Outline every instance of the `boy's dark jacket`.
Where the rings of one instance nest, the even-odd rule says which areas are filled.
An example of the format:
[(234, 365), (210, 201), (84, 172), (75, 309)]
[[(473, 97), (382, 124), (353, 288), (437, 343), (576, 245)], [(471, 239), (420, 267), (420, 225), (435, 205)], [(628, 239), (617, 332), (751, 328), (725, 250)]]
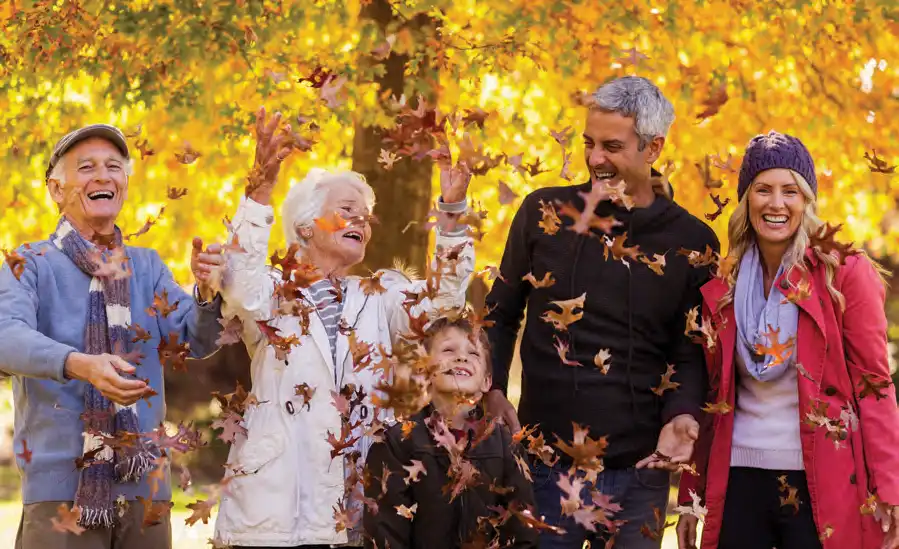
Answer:
[[(589, 193), (591, 183), (586, 184), (538, 189), (525, 198), (512, 222), (500, 269), (487, 300), (493, 326), (487, 328), (493, 356), (493, 388), (505, 391), (522, 316), (528, 308), (525, 329), (521, 344), (522, 382), (519, 415), (522, 424), (538, 425), (547, 442), (572, 439), (572, 421), (589, 428), (591, 437), (609, 436), (604, 466), (615, 469), (630, 467), (654, 451), (662, 425), (682, 412), (697, 415), (706, 397), (703, 349), (684, 336), (686, 312), (701, 303), (700, 288), (709, 278), (708, 268), (694, 268), (678, 250), (684, 248), (703, 252), (707, 246), (718, 252), (718, 239), (708, 226), (668, 198), (659, 195), (650, 206), (629, 211), (604, 200), (596, 209), (597, 216), (614, 215), (621, 223), (610, 236), (627, 235), (626, 246), (635, 246), (650, 259), (662, 253), (667, 261), (661, 277), (643, 263), (628, 260), (628, 265), (605, 255), (599, 231), (588, 237), (569, 230), (572, 220), (562, 215), (558, 233), (549, 236), (538, 224), (542, 221), (541, 201), (546, 207), (568, 201), (580, 210), (585, 205), (580, 193)], [(548, 311), (561, 311), (549, 302), (576, 298), (585, 293), (583, 316), (562, 333), (541, 317)], [(659, 386), (667, 364), (673, 364), (677, 372), (671, 380), (681, 385), (658, 396), (651, 389)], [(556, 283), (538, 290), (521, 278), (531, 272), (538, 281), (550, 271)], [(556, 337), (569, 345), (568, 358), (584, 366), (564, 366), (554, 344)], [(612, 354), (607, 374), (594, 364), (594, 358), (604, 348)]]
[[(442, 490), (450, 482), (447, 476), (450, 460), (447, 451), (437, 446), (424, 421), (434, 410), (430, 406), (411, 418), (415, 425), (407, 439), (403, 441), (402, 424), (395, 424), (387, 429), (384, 440), (371, 446), (366, 463), (370, 479), (364, 495), (377, 501), (379, 509), (376, 515), (366, 506), (363, 521), (365, 532), (365, 547), (383, 549), (459, 549), (474, 538), (478, 528), (478, 518), (499, 515), (489, 507), (504, 507), (514, 500), (525, 507), (535, 508), (532, 486), (519, 469), (514, 456), (524, 456), (523, 450), (512, 438), (507, 428), (499, 423), (486, 440), (466, 450), (464, 458), (470, 461), (479, 472), (479, 484), (465, 490), (450, 504), (450, 496)], [(514, 515), (498, 530), (502, 542), (515, 541), (507, 546), (518, 549), (537, 548), (537, 536), (534, 529), (524, 526)], [(422, 461), (426, 473), (419, 476), (419, 481), (406, 485), (405, 480), (409, 475), (402, 467), (412, 465), (412, 460)], [(397, 514), (396, 506), (403, 505), (410, 509), (415, 504), (419, 505), (411, 521)], [(387, 494), (381, 494), (381, 477), (385, 468), (390, 471)], [(496, 487), (513, 489), (509, 494), (500, 495), (490, 490), (491, 483)], [(487, 529), (487, 540), (498, 533)]]

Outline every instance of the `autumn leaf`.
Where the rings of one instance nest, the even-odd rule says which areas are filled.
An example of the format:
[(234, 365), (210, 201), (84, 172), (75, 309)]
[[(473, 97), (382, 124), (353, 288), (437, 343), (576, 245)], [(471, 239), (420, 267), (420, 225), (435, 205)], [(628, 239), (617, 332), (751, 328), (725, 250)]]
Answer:
[(720, 86), (713, 90), (709, 96), (703, 101), (704, 109), (697, 115), (697, 119), (701, 121), (718, 113), (720, 109), (729, 99), (726, 86), (726, 83), (722, 82)]
[[(583, 317), (583, 309), (586, 296), (585, 292), (578, 297), (566, 300), (554, 301), (550, 301), (550, 304), (560, 308), (561, 312), (551, 310), (545, 311), (541, 317), (545, 322), (552, 323), (555, 330), (562, 331), (566, 331), (569, 325), (579, 320)], [(576, 313), (574, 309), (581, 309), (581, 311)]]
[(707, 245), (704, 252), (682, 248), (677, 251), (677, 254), (687, 257), (689, 264), (694, 267), (712, 266), (717, 261), (717, 255), (711, 247), (710, 245)]
[(561, 221), (553, 205), (546, 203), (541, 199), (539, 202), (539, 206), (541, 211), (542, 217), (538, 224), (539, 227), (548, 235), (554, 235), (558, 232), (561, 225)]
[(715, 194), (710, 194), (711, 197), (716, 207), (716, 209), (713, 213), (709, 214), (704, 214), (706, 219), (711, 222), (715, 221), (723, 212), (726, 205), (730, 202), (731, 198), (729, 197), (722, 202), (719, 195)]
[(588, 435), (589, 428), (585, 428), (572, 421), (573, 427), (573, 437), (571, 445), (565, 442), (557, 437), (557, 442), (553, 444), (564, 453), (573, 459), (573, 463), (572, 468), (578, 468), (587, 472), (594, 472), (598, 473), (602, 467), (601, 456), (602, 458), (608, 445), (605, 435), (595, 440), (590, 438)]
[(134, 145), (139, 151), (141, 155), (142, 160), (146, 158), (155, 154), (155, 150), (151, 147), (146, 138), (141, 140), (136, 140)]
[(680, 383), (671, 381), (671, 377), (676, 373), (674, 365), (668, 364), (665, 373), (663, 373), (659, 386), (651, 388), (651, 390), (655, 395), (662, 396), (666, 390), (673, 390), (679, 387)]
[(607, 259), (610, 251), (614, 260), (620, 261), (629, 267), (628, 263), (624, 261), (625, 257), (634, 261), (640, 260), (641, 255), (638, 244), (628, 248), (625, 244), (629, 233), (625, 232), (612, 238), (606, 237), (606, 246), (604, 249), (604, 259)]
[(189, 342), (179, 342), (178, 337), (178, 332), (173, 331), (167, 336), (161, 336), (160, 343), (157, 349), (160, 363), (164, 365), (170, 365), (176, 371), (180, 370), (187, 371), (186, 364), (186, 360), (190, 352), (190, 347)]
[(597, 366), (604, 375), (608, 373), (611, 363), (611, 353), (609, 349), (600, 349), (594, 357), (594, 365)]
[(165, 318), (171, 313), (178, 309), (178, 303), (177, 301), (172, 304), (169, 303), (167, 289), (163, 289), (161, 293), (154, 294), (154, 298), (151, 306), (146, 309), (147, 314), (153, 317), (159, 316)]
[(378, 159), (378, 162), (382, 164), (385, 170), (391, 170), (395, 162), (402, 158), (390, 151), (384, 150), (386, 149), (381, 149)]
[(23, 448), (21, 452), (15, 454), (17, 458), (21, 459), (27, 464), (31, 462), (32, 455), (32, 451), (28, 449), (28, 444), (27, 439), (22, 439), (22, 448)]
[(71, 533), (75, 535), (80, 535), (86, 530), (78, 524), (81, 517), (82, 511), (80, 507), (74, 504), (70, 510), (67, 503), (61, 503), (57, 508), (57, 515), (51, 518), (52, 527), (54, 531), (62, 533)]
[(124, 241), (130, 241), (131, 239), (139, 237), (149, 232), (150, 229), (160, 220), (163, 215), (165, 211), (165, 207), (162, 207), (159, 212), (155, 217), (148, 217), (143, 225), (137, 232), (128, 234), (124, 236)]
[(781, 507), (789, 506), (793, 506), (793, 515), (798, 514), (799, 511), (800, 501), (798, 497), (798, 488), (789, 485), (786, 479), (786, 475), (778, 475), (779, 489), (785, 495), (780, 497), (780, 503)]
[(231, 411), (222, 418), (216, 419), (211, 425), (212, 430), (222, 429), (222, 432), (216, 437), (228, 444), (234, 444), (238, 435), (246, 437), (248, 433), (247, 429), (243, 424), (243, 418), (234, 411)]
[(314, 219), (314, 224), (320, 229), (324, 231), (332, 233), (346, 228), (350, 225), (338, 212), (333, 212), (330, 214)]
[(888, 378), (878, 381), (873, 379), (872, 374), (863, 373), (859, 382), (861, 390), (859, 393), (859, 400), (873, 395), (877, 401), (887, 397), (888, 395), (881, 391), (889, 388), (892, 384), (891, 380)]
[(208, 522), (211, 517), (211, 512), (217, 502), (214, 498), (209, 500), (198, 500), (192, 503), (187, 504), (186, 508), (192, 511), (191, 515), (185, 519), (185, 525), (192, 526), (198, 521), (202, 520), (203, 524), (208, 524)]
[(656, 274), (660, 276), (664, 275), (664, 269), (666, 265), (666, 259), (665, 254), (653, 254), (653, 259), (648, 259), (646, 255), (639, 256), (639, 260), (646, 265)]
[(656, 541), (661, 540), (664, 536), (664, 530), (676, 524), (673, 522), (667, 522), (664, 513), (657, 507), (653, 506), (652, 508), (655, 519), (655, 524), (644, 523), (641, 527), (640, 531), (643, 536)]
[(277, 249), (270, 257), (270, 264), (281, 272), (283, 281), (289, 281), (293, 272), (299, 267), (301, 263), (298, 257), (299, 247), (299, 243), (292, 243), (282, 257)]
[(700, 520), (704, 520), (708, 510), (706, 507), (701, 505), (701, 498), (694, 490), (690, 489), (688, 493), (692, 501), (691, 505), (687, 506), (682, 505), (675, 508), (674, 511), (680, 515), (688, 515), (693, 516)]
[(407, 519), (412, 520), (416, 511), (417, 511), (418, 506), (417, 502), (410, 507), (408, 507), (403, 504), (396, 506), (395, 507), (398, 515), (402, 517)]
[(294, 346), (300, 345), (300, 339), (294, 334), (287, 336), (280, 335), (280, 329), (272, 326), (266, 321), (256, 321), (257, 325), (262, 333), (267, 338), (268, 342), (275, 350), (275, 356), (277, 360), (286, 360), (289, 353)]
[(186, 188), (178, 188), (169, 186), (167, 189), (167, 198), (171, 200), (177, 200), (187, 195), (189, 190)]
[(403, 468), (409, 474), (404, 479), (404, 481), (407, 486), (420, 480), (420, 476), (427, 475), (427, 472), (422, 461), (411, 459), (411, 465), (404, 465)]
[(860, 252), (852, 247), (853, 243), (845, 244), (835, 241), (835, 234), (842, 228), (842, 223), (832, 227), (829, 223), (825, 223), (810, 235), (810, 246), (817, 249), (823, 254), (834, 255), (839, 259), (841, 265), (845, 263), (846, 256), (856, 255)]
[[(178, 162), (186, 165), (193, 164), (202, 154), (193, 148), (189, 143), (185, 142), (181, 151), (173, 153)], [(171, 192), (168, 197), (172, 199)], [(184, 191), (186, 195), (186, 190), (184, 190)]]
[(343, 104), (345, 101), (342, 96), (341, 91), (344, 91), (344, 86), (348, 80), (346, 76), (340, 76), (338, 77), (333, 77), (328, 79), (320, 89), (320, 96), (322, 100), (324, 100), (328, 108), (335, 109)]
[(500, 205), (508, 205), (514, 202), (514, 201), (518, 196), (511, 188), (508, 184), (501, 180), (498, 180), (498, 198)]
[(327, 434), (327, 441), (332, 447), (330, 454), (332, 460), (338, 456), (343, 454), (346, 450), (354, 447), (355, 443), (359, 440), (359, 436), (352, 436), (352, 431), (350, 426), (348, 423), (344, 422), (341, 427), (340, 438), (335, 437), (329, 430)]
[(16, 251), (8, 251), (3, 249), (6, 263), (17, 280), (21, 280), (21, 276), (24, 272), (25, 264), (26, 259)]
[(786, 342), (781, 343), (779, 335), (780, 333), (780, 328), (775, 329), (770, 325), (768, 325), (768, 332), (762, 332), (760, 335), (764, 336), (769, 342), (767, 346), (756, 342), (754, 349), (757, 354), (771, 356), (772, 360), (764, 368), (774, 367), (784, 363), (793, 353), (793, 347), (795, 340), (795, 336), (790, 336)]
[(724, 415), (729, 413), (732, 411), (732, 407), (730, 405), (726, 400), (723, 399), (719, 401), (714, 403), (706, 403), (704, 407), (701, 408), (704, 412), (714, 414), (719, 414)]
[(870, 153), (866, 151), (864, 157), (868, 162), (868, 167), (870, 171), (874, 173), (891, 174), (895, 173), (897, 165), (890, 166), (888, 162), (879, 157), (876, 152), (876, 149), (872, 149)]
[(162, 523), (164, 517), (169, 515), (174, 503), (170, 501), (154, 501), (151, 499), (147, 499), (137, 495), (136, 498), (142, 505), (144, 509), (143, 521), (142, 523), (144, 527), (149, 527)]
[(88, 253), (88, 258), (96, 267), (92, 276), (99, 278), (107, 278), (113, 280), (118, 280), (130, 278), (132, 274), (132, 270), (127, 256), (123, 247), (120, 246), (106, 251), (92, 250)]
[(567, 356), (569, 349), (568, 343), (561, 341), (558, 336), (554, 335), (554, 346), (561, 360), (563, 365), (572, 366), (584, 366), (581, 363), (570, 359)]
[(218, 338), (215, 342), (216, 347), (220, 347), (226, 345), (235, 344), (240, 342), (243, 328), (243, 324), (239, 317), (234, 316), (230, 318), (219, 318), (218, 321), (222, 327), (222, 330)]
[(791, 286), (789, 290), (787, 291), (783, 300), (781, 300), (781, 304), (791, 303), (798, 304), (811, 296), (812, 291), (810, 282), (807, 278), (803, 277), (795, 287)]
[(521, 278), (524, 281), (530, 282), (533, 287), (538, 289), (551, 287), (555, 282), (551, 272), (547, 271), (540, 280), (537, 280), (533, 273), (528, 273)]
[(132, 343), (143, 342), (148, 342), (152, 339), (152, 335), (146, 330), (136, 324), (128, 325), (128, 330), (134, 331), (135, 335), (131, 341)]

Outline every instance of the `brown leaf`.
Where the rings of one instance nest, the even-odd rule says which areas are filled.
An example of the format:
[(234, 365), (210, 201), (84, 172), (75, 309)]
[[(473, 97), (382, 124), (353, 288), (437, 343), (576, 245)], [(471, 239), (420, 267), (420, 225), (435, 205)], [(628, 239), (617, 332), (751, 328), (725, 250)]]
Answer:
[(9, 251), (2, 249), (5, 256), (5, 260), (11, 271), (17, 280), (21, 280), (21, 276), (24, 272), (25, 264), (26, 259), (16, 251)]
[(893, 384), (889, 378), (878, 381), (873, 379), (873, 375), (865, 373), (861, 375), (860, 384), (861, 390), (859, 393), (859, 399), (865, 398), (873, 395), (878, 401), (889, 396), (881, 391), (888, 388)]
[(538, 226), (548, 235), (555, 235), (558, 231), (561, 225), (561, 221), (553, 205), (545, 203), (542, 199), (539, 202), (540, 208), (542, 215), (542, 219), (538, 222)]
[(158, 524), (162, 523), (164, 517), (169, 514), (174, 504), (170, 501), (154, 501), (146, 499), (141, 496), (135, 497), (142, 504), (144, 509), (143, 522), (144, 527), (154, 526)]
[(134, 238), (141, 236), (149, 231), (159, 220), (163, 215), (166, 207), (162, 207), (156, 217), (148, 217), (143, 226), (137, 232), (125, 235), (124, 238), (125, 241), (129, 241)]
[(167, 198), (171, 200), (177, 200), (187, 195), (188, 193), (188, 188), (178, 188), (170, 186), (167, 189)]
[(80, 520), (82, 511), (80, 507), (74, 504), (70, 510), (66, 503), (61, 503), (57, 508), (57, 513), (56, 517), (51, 517), (52, 529), (57, 532), (64, 533), (71, 533), (75, 535), (80, 535), (86, 530), (77, 524)]
[(726, 400), (723, 399), (715, 403), (708, 403), (703, 407), (701, 408), (704, 412), (714, 414), (719, 414), (724, 415), (729, 413), (732, 411), (732, 407), (728, 403)]
[(666, 265), (666, 259), (665, 254), (653, 254), (653, 258), (651, 261), (646, 255), (639, 256), (639, 260), (646, 265), (656, 274), (662, 276), (664, 273), (664, 268)]
[(603, 374), (607, 374), (609, 370), (611, 363), (611, 354), (609, 349), (600, 349), (594, 357), (594, 365), (598, 367)]
[[(560, 308), (561, 312), (551, 310), (545, 311), (541, 317), (545, 322), (551, 323), (556, 330), (561, 331), (566, 331), (569, 325), (579, 320), (583, 317), (583, 309), (586, 296), (586, 292), (575, 298), (566, 300), (554, 301), (550, 301), (550, 304)], [(581, 312), (574, 313), (575, 309), (581, 309)]]
[(167, 339), (166, 335), (161, 337), (160, 343), (157, 349), (159, 360), (162, 365), (170, 365), (176, 371), (187, 371), (186, 360), (190, 352), (189, 342), (179, 343), (177, 331), (171, 331)]
[(667, 367), (666, 372), (662, 374), (661, 382), (658, 387), (651, 388), (652, 392), (659, 396), (662, 396), (666, 390), (673, 390), (679, 387), (680, 383), (671, 381), (671, 377), (676, 373), (674, 365), (668, 364)]
[(501, 180), (498, 180), (498, 198), (500, 205), (507, 205), (512, 203), (519, 196), (511, 188), (508, 184)]
[(864, 157), (868, 162), (868, 167), (870, 171), (874, 173), (891, 174), (895, 173), (897, 165), (890, 166), (887, 162), (878, 156), (874, 148), (870, 153), (866, 151)]
[(161, 293), (154, 294), (154, 298), (151, 307), (146, 309), (147, 314), (153, 317), (159, 316), (166, 318), (171, 313), (178, 309), (178, 304), (177, 300), (174, 304), (169, 304), (167, 289), (163, 289)]
[(836, 241), (834, 237), (838, 231), (842, 228), (842, 223), (832, 227), (828, 222), (810, 235), (810, 245), (826, 255), (836, 255), (839, 259), (841, 265), (845, 264), (846, 257), (860, 253), (859, 250), (852, 248), (853, 242), (845, 244)]
[(202, 520), (203, 524), (208, 524), (208, 522), (211, 517), (211, 512), (218, 501), (214, 499), (208, 500), (198, 500), (192, 503), (186, 505), (187, 509), (192, 510), (192, 514), (185, 519), (185, 525), (192, 526), (198, 521)]
[(719, 195), (715, 194), (710, 194), (711, 197), (716, 207), (716, 209), (713, 213), (709, 214), (704, 214), (706, 219), (711, 222), (715, 221), (723, 212), (726, 205), (730, 202), (731, 198), (729, 197), (722, 202)]
[(523, 276), (521, 280), (530, 282), (532, 286), (536, 289), (542, 288), (546, 288), (550, 287), (556, 283), (550, 271), (546, 271), (540, 280), (537, 280), (534, 275), (530, 272)]

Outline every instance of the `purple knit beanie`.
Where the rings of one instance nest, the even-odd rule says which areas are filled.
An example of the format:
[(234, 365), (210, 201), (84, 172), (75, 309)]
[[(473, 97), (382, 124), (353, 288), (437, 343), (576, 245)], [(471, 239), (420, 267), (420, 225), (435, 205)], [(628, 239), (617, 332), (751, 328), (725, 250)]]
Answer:
[(799, 139), (786, 134), (782, 134), (772, 130), (766, 135), (759, 135), (753, 138), (748, 144), (743, 158), (739, 176), (738, 191), (738, 200), (742, 199), (749, 186), (759, 173), (768, 169), (781, 168), (793, 170), (802, 176), (809, 184), (813, 193), (817, 196), (817, 182), (813, 160), (808, 150)]

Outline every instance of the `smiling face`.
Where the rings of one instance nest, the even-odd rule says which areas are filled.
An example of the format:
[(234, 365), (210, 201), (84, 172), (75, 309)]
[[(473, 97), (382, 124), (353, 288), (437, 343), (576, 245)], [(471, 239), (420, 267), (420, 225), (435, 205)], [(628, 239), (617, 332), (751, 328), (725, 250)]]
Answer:
[(761, 172), (752, 183), (748, 191), (747, 203), (749, 220), (760, 245), (783, 244), (789, 242), (794, 236), (802, 223), (806, 203), (806, 199), (792, 173), (788, 169), (777, 168)]
[(623, 116), (617, 113), (591, 109), (588, 113), (583, 135), (585, 146), (585, 160), (593, 183), (603, 181), (614, 186), (623, 180), (630, 184), (649, 181), (651, 165), (658, 158), (664, 142), (664, 137), (656, 137), (640, 150), (640, 140), (636, 132), (634, 118)]
[(82, 232), (91, 231), (102, 234), (111, 234), (117, 217), (127, 196), (128, 178), (126, 174), (127, 161), (115, 145), (104, 139), (95, 137), (78, 143), (67, 152), (61, 160), (65, 177), (64, 182), (52, 178), (47, 182), (52, 197), (59, 206), (62, 214), (77, 228)]
[(479, 395), (487, 392), (490, 387), (490, 379), (487, 369), (487, 352), (480, 340), (474, 341), (466, 331), (454, 326), (450, 326), (443, 329), (432, 338), (429, 348), (430, 361), (436, 366), (436, 372), (432, 380), (432, 390), (446, 395), (456, 394)]
[(307, 251), (321, 267), (329, 266), (330, 270), (343, 271), (359, 263), (364, 259), (366, 247), (371, 238), (370, 212), (367, 206), (362, 191), (349, 184), (328, 186), (326, 199), (321, 211), (321, 216), (324, 225), (333, 224), (335, 214), (349, 221), (346, 227), (333, 231), (328, 226), (315, 225), (311, 227), (311, 237), (307, 241)]

